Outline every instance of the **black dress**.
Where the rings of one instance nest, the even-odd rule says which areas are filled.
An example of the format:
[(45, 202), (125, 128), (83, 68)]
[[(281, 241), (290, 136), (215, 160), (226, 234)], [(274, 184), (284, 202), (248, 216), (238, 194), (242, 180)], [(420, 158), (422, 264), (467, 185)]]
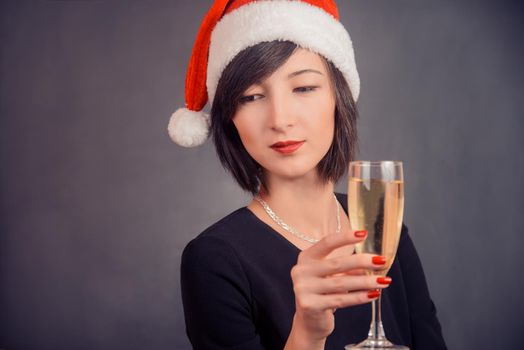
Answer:
[[(296, 263), (300, 250), (252, 213), (248, 208), (244, 207), (235, 211), (208, 228), (188, 244), (182, 255), (181, 274), (182, 294), (187, 333), (194, 349), (282, 349), (290, 332), (295, 308), (294, 296), (290, 271)], [(388, 274), (394, 282), (382, 293), (382, 318), (387, 337), (394, 343), (407, 345), (413, 350), (435, 350), (446, 349), (435, 307), (430, 297), (421, 264), (406, 227), (403, 226), (396, 258)], [(359, 342), (366, 338), (371, 318), (371, 304), (361, 305), (337, 310), (335, 314), (335, 330), (327, 339), (325, 349), (343, 350), (346, 344)], [(347, 213), (346, 194), (336, 194), (339, 201)]]

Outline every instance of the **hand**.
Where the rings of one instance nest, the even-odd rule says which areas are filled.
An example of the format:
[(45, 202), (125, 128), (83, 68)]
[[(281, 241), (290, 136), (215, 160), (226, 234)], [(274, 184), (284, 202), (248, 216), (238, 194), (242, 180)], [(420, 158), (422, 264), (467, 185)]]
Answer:
[(314, 245), (300, 253), (297, 264), (292, 268), (291, 275), (294, 288), (296, 308), (292, 331), (302, 339), (306, 338), (308, 343), (315, 343), (322, 342), (334, 330), (334, 309), (367, 303), (377, 298), (380, 290), (387, 287), (392, 279), (374, 275), (367, 275), (365, 270), (382, 270), (385, 265), (385, 258), (369, 254), (346, 254), (335, 257), (330, 257), (331, 253), (338, 248), (350, 246), (365, 239), (366, 233), (352, 231), (348, 233), (329, 235)]

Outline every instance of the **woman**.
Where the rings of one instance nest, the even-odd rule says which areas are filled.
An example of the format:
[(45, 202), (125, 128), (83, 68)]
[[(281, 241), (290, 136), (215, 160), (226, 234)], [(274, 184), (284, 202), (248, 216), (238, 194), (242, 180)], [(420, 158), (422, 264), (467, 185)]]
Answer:
[(387, 335), (393, 342), (407, 345), (414, 349), (445, 349), (434, 306), (429, 296), (421, 264), (404, 226), (397, 255), (388, 276), (366, 276), (364, 270), (379, 270), (386, 263), (383, 257), (354, 253), (354, 244), (366, 238), (366, 231), (352, 231), (347, 216), (346, 195), (334, 194), (335, 183), (342, 177), (353, 154), (356, 143), (356, 101), (359, 91), (359, 82), (350, 37), (338, 20), (337, 8), (332, 1), (216, 1), (203, 22), (195, 44), (186, 81), (186, 109), (175, 112), (169, 126), (171, 137), (182, 146), (196, 146), (207, 138), (207, 118), (200, 112), (208, 97), (212, 103), (210, 127), (219, 158), (241, 187), (255, 196), (252, 201), (211, 226), (188, 244), (182, 256), (181, 279), (187, 332), (194, 349), (341, 349), (346, 345), (366, 338), (371, 316), (370, 302), (383, 292), (383, 319)]

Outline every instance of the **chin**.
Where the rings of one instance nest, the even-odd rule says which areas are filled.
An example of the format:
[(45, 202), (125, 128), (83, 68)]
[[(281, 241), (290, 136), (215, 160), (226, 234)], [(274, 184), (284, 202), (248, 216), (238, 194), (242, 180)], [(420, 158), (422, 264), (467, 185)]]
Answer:
[(304, 178), (309, 177), (313, 174), (315, 175), (317, 174), (316, 169), (316, 165), (312, 166), (304, 166), (303, 164), (300, 166), (289, 166), (284, 168), (282, 167), (274, 167), (266, 168), (271, 175), (288, 180), (292, 180)]

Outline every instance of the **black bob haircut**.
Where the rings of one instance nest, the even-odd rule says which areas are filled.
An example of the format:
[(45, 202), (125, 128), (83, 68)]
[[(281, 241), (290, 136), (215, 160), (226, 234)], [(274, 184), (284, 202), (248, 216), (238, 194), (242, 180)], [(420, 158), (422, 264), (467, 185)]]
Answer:
[[(274, 72), (285, 63), (298, 47), (295, 43), (287, 41), (272, 41), (257, 44), (242, 51), (230, 62), (224, 70), (218, 84), (211, 109), (211, 132), (217, 154), (224, 168), (231, 173), (242, 189), (255, 195), (259, 190), (261, 185), (267, 193), (262, 168), (249, 154), (243, 145), (236, 128), (232, 120), (245, 90), (255, 83), (263, 80)], [(356, 121), (358, 114), (355, 103), (348, 85), (343, 75), (332, 63), (321, 56), (326, 65), (336, 99), (334, 136), (332, 144), (327, 153), (317, 165), (317, 169), (320, 179), (325, 183), (331, 180), (335, 183), (344, 175), (357, 147), (357, 136)]]

